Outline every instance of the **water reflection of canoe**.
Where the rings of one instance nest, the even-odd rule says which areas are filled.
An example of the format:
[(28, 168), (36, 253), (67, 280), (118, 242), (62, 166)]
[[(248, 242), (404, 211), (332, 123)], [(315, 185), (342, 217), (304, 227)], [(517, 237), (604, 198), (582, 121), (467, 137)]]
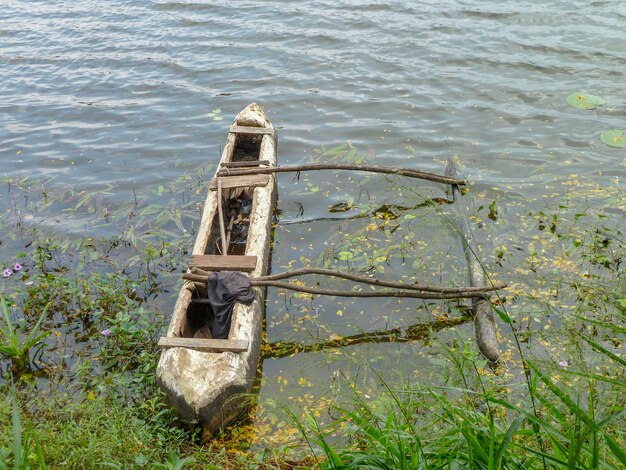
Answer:
[[(264, 313), (265, 290), (260, 287), (252, 287), (255, 298), (251, 305), (235, 304), (228, 339), (212, 339), (209, 325), (212, 311), (210, 306), (196, 299), (208, 297), (206, 288), (185, 279), (177, 300), (167, 334), (158, 344), (164, 348), (157, 367), (157, 381), (182, 419), (202, 423), (206, 435), (213, 433), (232, 421), (244, 411), (257, 371)], [(231, 176), (218, 177), (218, 172), (226, 168), (264, 166), (276, 166), (276, 139), (275, 130), (259, 106), (253, 103), (238, 114), (230, 130), (216, 175), (212, 181), (192, 255), (191, 269), (207, 271), (246, 271), (249, 276), (258, 277), (266, 274), (270, 256), (271, 218), (276, 195), (275, 175)], [(227, 257), (223, 253), (222, 230), (226, 239)], [(218, 202), (218, 187), (225, 196)], [(219, 219), (219, 209), (223, 210), (223, 224)], [(242, 232), (248, 241), (241, 242)]]

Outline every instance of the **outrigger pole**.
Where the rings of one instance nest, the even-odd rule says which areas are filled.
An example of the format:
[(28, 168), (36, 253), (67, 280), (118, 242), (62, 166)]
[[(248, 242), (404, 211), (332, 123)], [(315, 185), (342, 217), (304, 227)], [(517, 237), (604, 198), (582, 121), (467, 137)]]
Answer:
[(349, 164), (327, 163), (309, 164), (289, 166), (242, 168), (224, 167), (218, 172), (217, 176), (239, 176), (288, 172), (316, 171), (317, 170), (342, 170), (361, 171), (396, 175), (426, 180), (445, 184), (462, 186), (466, 184), (464, 180), (454, 177), (444, 176), (428, 172), (404, 168), (376, 165), (363, 165)]

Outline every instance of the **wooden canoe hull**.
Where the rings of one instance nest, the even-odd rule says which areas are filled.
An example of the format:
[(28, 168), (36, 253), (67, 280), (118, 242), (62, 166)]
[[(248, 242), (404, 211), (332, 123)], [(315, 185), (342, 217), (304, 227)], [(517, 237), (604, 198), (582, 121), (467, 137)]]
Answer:
[[(178, 347), (167, 348), (162, 352), (157, 368), (157, 383), (166, 394), (169, 402), (176, 409), (183, 420), (202, 423), (205, 433), (215, 433), (238, 417), (245, 409), (257, 372), (264, 315), (265, 290), (254, 286), (255, 300), (251, 305), (236, 304), (233, 313), (229, 339), (248, 340), (248, 350), (241, 352), (210, 352)], [(267, 185), (254, 188), (245, 255), (257, 256), (256, 268), (248, 274), (253, 277), (266, 275), (269, 263), (272, 215), (276, 197), (276, 185), (275, 176), (271, 175)], [(234, 125), (271, 128), (272, 132), (255, 137), (261, 140), (258, 159), (268, 161), (270, 166), (276, 166), (276, 138), (271, 124), (261, 109), (254, 103), (244, 109), (234, 120)], [(208, 254), (214, 241), (214, 221), (217, 210), (217, 191), (209, 191), (205, 204), (197, 238), (191, 255)], [(185, 280), (176, 302), (167, 334), (168, 337), (186, 337), (186, 315), (196, 288), (192, 282)], [(233, 162), (236, 141), (241, 134), (230, 132), (220, 162)]]

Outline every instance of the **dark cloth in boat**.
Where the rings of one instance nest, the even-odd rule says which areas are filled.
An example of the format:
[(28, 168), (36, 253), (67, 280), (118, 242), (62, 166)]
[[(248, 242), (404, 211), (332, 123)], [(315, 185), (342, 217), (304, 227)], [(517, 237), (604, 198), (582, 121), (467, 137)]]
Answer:
[(231, 324), (232, 314), (235, 303), (241, 303), (249, 306), (253, 301), (255, 297), (251, 286), (250, 279), (245, 275), (236, 271), (227, 271), (225, 272), (212, 272), (208, 275), (207, 284), (207, 292), (209, 301), (214, 314), (212, 328), (212, 337), (218, 339), (227, 339), (229, 334)]

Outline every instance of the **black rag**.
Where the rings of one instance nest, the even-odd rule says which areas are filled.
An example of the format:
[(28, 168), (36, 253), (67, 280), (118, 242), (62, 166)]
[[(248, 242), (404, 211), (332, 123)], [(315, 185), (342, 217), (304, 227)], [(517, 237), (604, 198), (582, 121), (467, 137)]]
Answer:
[(218, 339), (227, 339), (229, 335), (234, 304), (239, 303), (249, 305), (254, 301), (255, 297), (251, 287), (250, 279), (245, 275), (239, 272), (234, 271), (230, 272), (213, 272), (208, 275), (207, 284), (207, 288), (208, 298), (214, 314), (214, 318), (212, 328), (212, 337)]

